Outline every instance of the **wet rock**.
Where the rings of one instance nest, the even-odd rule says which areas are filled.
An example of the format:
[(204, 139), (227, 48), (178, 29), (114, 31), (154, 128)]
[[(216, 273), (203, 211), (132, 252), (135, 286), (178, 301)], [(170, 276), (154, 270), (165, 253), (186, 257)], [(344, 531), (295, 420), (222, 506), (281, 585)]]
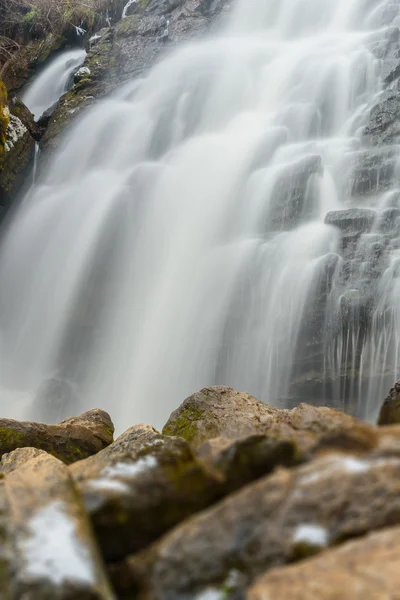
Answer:
[(393, 90), (388, 90), (383, 92), (377, 104), (372, 108), (369, 119), (369, 123), (364, 132), (364, 141), (371, 146), (386, 145), (399, 143), (400, 137), (400, 92)]
[(313, 176), (317, 176), (321, 174), (323, 170), (321, 157), (317, 155), (306, 157), (295, 164), (283, 169), (271, 195), (273, 199), (267, 218), (266, 230), (276, 230), (289, 229), (299, 224), (302, 220), (312, 217), (316, 208), (310, 183)]
[(8, 504), (7, 509), (7, 534), (11, 542), (14, 564), (16, 568), (11, 578), (16, 595), (10, 594), (10, 598), (24, 598), (46, 600), (71, 600), (77, 598), (84, 600), (112, 600), (114, 596), (106, 578), (87, 517), (66, 466), (45, 452), (31, 448), (23, 448), (2, 457), (2, 469)]
[(395, 527), (363, 537), (358, 540), (347, 543), (340, 547), (324, 552), (319, 556), (290, 567), (278, 568), (259, 578), (245, 596), (246, 600), (284, 599), (289, 600), (331, 600), (335, 599), (346, 600), (374, 600), (378, 598), (395, 598), (400, 585), (400, 576), (398, 566), (400, 559), (400, 527)]
[[(120, 20), (115, 26), (100, 30), (95, 44), (90, 45), (83, 67), (89, 70), (61, 100), (49, 123), (41, 145), (44, 154), (58, 147), (60, 133), (73, 120), (98, 99), (104, 97), (125, 82), (138, 78), (147, 72), (170, 46), (202, 36), (209, 29), (211, 22), (215, 23), (219, 14), (228, 4), (227, 0), (210, 2), (203, 0), (191, 0), (167, 1), (151, 0), (145, 3), (139, 2), (130, 5), (135, 14)], [(121, 3), (120, 17), (124, 3)], [(168, 28), (168, 36), (164, 35)]]
[(221, 478), (210, 472), (195, 455), (184, 439), (164, 437), (150, 426), (140, 425), (128, 430), (106, 449), (91, 458), (72, 465), (71, 472), (83, 496), (86, 507), (91, 519), (101, 548), (106, 559), (112, 561), (143, 548), (173, 526), (194, 513), (203, 509), (222, 496), (223, 490)]
[(391, 148), (380, 148), (378, 149), (370, 149), (357, 153), (354, 166), (352, 169), (351, 182), (351, 195), (354, 197), (360, 197), (364, 198), (367, 194), (382, 192), (388, 189), (393, 183), (393, 178), (395, 173), (396, 161), (396, 151)]
[(373, 225), (377, 215), (376, 211), (369, 209), (352, 208), (352, 209), (332, 211), (327, 214), (325, 218), (325, 223), (339, 228), (343, 232), (349, 232), (354, 233), (359, 232), (363, 233), (371, 231)]
[(18, 448), (31, 447), (44, 450), (67, 464), (83, 459), (98, 452), (110, 444), (113, 439), (114, 426), (108, 414), (98, 409), (94, 409), (86, 412), (79, 416), (67, 419), (56, 425), (48, 425), (32, 422), (21, 422), (8, 419), (0, 419), (0, 456), (10, 452)]
[(390, 391), (383, 404), (381, 408), (378, 420), (378, 425), (385, 425), (400, 424), (400, 381), (397, 381), (394, 386)]
[(398, 523), (400, 519), (400, 498), (398, 492), (400, 481), (400, 458), (359, 457), (345, 454), (327, 454), (303, 466), (290, 470), (283, 469), (246, 487), (214, 506), (180, 525), (148, 549), (127, 559), (113, 569), (112, 578), (119, 594), (127, 598), (134, 589), (139, 600), (145, 599), (159, 600), (173, 598), (188, 600), (209, 590), (221, 593), (228, 578), (235, 578), (238, 593), (258, 575), (271, 568), (309, 556), (341, 541), (362, 535), (375, 529)]

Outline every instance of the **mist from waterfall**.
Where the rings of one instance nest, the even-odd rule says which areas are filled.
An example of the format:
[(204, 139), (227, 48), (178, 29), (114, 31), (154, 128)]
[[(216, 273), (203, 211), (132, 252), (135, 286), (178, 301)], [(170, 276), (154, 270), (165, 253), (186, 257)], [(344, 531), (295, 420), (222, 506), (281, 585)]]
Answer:
[[(382, 89), (381, 62), (373, 48), (398, 21), (398, 7), (388, 0), (240, 0), (233, 5), (228, 24), (217, 37), (182, 47), (155, 66), (144, 80), (134, 82), (94, 108), (72, 128), (44, 178), (30, 192), (4, 232), (0, 251), (1, 415), (45, 419), (34, 399), (49, 379), (68, 382), (74, 406), (66, 407), (67, 414), (98, 406), (111, 412), (119, 430), (142, 420), (159, 426), (187, 395), (207, 384), (228, 384), (270, 403), (287, 402), (295, 380), (319, 369), (330, 387), (326, 394), (338, 403), (349, 399), (356, 414), (369, 419), (377, 409), (388, 381), (398, 373), (400, 326), (399, 250), (392, 250), (385, 274), (376, 281), (377, 302), (368, 334), (362, 334), (359, 316), (354, 312), (354, 327), (342, 318), (343, 299), (361, 292), (354, 282), (364, 279), (361, 272), (342, 284), (339, 229), (323, 223), (327, 212), (351, 206), (352, 164), (362, 149), (362, 131), (375, 98)], [(343, 379), (353, 368), (352, 385), (368, 374), (366, 386), (343, 387)], [(313, 326), (314, 304), (321, 295), (325, 298), (321, 319)], [(316, 366), (309, 339), (318, 338), (321, 358)], [(379, 194), (368, 199), (369, 204), (381, 209)], [(311, 365), (299, 373), (299, 358)]]
[(75, 49), (62, 52), (47, 65), (34, 79), (24, 92), (22, 96), (23, 101), (37, 119), (48, 109), (56, 103), (65, 91), (71, 77), (78, 68), (84, 62), (85, 53), (84, 49)]

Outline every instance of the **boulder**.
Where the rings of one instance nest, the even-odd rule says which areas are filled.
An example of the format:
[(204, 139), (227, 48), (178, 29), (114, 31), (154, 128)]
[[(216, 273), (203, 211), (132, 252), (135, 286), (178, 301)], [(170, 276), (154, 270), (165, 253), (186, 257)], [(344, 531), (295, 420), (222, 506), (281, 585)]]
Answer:
[[(107, 580), (87, 518), (67, 467), (59, 461), (45, 452), (31, 448), (23, 448), (2, 457), (2, 469), (7, 500), (7, 515), (6, 534), (12, 550), (12, 563), (16, 568), (11, 574), (12, 587), (8, 598), (21, 598), (47, 600), (113, 600), (114, 596)], [(0, 528), (1, 524), (1, 504), (0, 500)]]
[(246, 600), (265, 600), (269, 599), (300, 600), (371, 600), (396, 598), (400, 585), (400, 573), (398, 567), (400, 559), (400, 528), (396, 527), (362, 537), (358, 540), (349, 542), (338, 548), (323, 552), (319, 556), (307, 560), (298, 565), (275, 569), (257, 579), (255, 583), (245, 595)]
[(400, 424), (400, 380), (395, 383), (393, 388), (391, 389), (382, 406), (380, 412), (378, 419), (378, 425), (385, 425)]
[(400, 522), (400, 457), (359, 456), (343, 453), (328, 453), (303, 466), (289, 470), (282, 468), (273, 474), (247, 486), (214, 506), (181, 524), (143, 552), (129, 558), (111, 569), (112, 579), (119, 595), (129, 598), (135, 592), (139, 600), (166, 600), (172, 598), (187, 600), (204, 595), (211, 589), (217, 598), (229, 586), (231, 594), (241, 593), (259, 574), (279, 565), (305, 558), (340, 542)]
[(21, 422), (10, 419), (0, 419), (0, 456), (10, 452), (18, 448), (31, 447), (44, 450), (67, 464), (86, 458), (98, 452), (110, 444), (113, 439), (114, 426), (108, 414), (98, 409), (94, 409), (86, 412), (79, 416), (67, 419), (56, 425), (49, 425), (32, 422)]
[(225, 438), (229, 440), (236, 440), (255, 435), (267, 435), (270, 439), (289, 440), (296, 442), (298, 450), (304, 453), (322, 445), (338, 445), (345, 448), (349, 444), (365, 449), (373, 446), (376, 442), (376, 434), (373, 427), (361, 422), (350, 416), (330, 408), (302, 404), (291, 410), (280, 409), (261, 402), (248, 394), (238, 392), (232, 388), (221, 386), (206, 387), (187, 398), (177, 410), (173, 412), (163, 430), (164, 435), (183, 437), (196, 448), (206, 441), (215, 438)]
[(205, 442), (198, 449), (197, 454), (211, 469), (221, 474), (223, 478), (223, 487), (225, 495), (270, 472), (279, 465), (291, 467), (306, 459), (310, 439), (299, 436), (298, 440), (288, 438), (283, 430), (283, 437), (263, 435), (251, 435), (238, 440), (229, 440), (225, 438), (214, 438)]
[(128, 553), (140, 550), (182, 520), (206, 507), (222, 496), (224, 490), (220, 476), (209, 471), (195, 455), (185, 440), (163, 436), (150, 426), (140, 425), (127, 430), (110, 446), (94, 456), (71, 466), (71, 472), (82, 495), (104, 556), (109, 561), (120, 559)]

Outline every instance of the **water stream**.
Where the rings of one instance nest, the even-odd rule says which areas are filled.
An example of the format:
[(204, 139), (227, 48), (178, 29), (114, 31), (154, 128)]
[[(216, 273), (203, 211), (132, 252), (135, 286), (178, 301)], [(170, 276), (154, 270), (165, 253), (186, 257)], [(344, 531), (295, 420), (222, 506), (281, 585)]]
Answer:
[(22, 97), (23, 101), (30, 110), (37, 120), (45, 111), (54, 105), (65, 91), (71, 77), (83, 61), (85, 56), (85, 51), (82, 49), (74, 49), (72, 50), (64, 51), (51, 61), (35, 78), (25, 91)]
[[(339, 228), (324, 224), (326, 213), (353, 205), (383, 209), (385, 200), (380, 193), (358, 198), (351, 197), (352, 165), (363, 150), (362, 131), (376, 97), (382, 89), (382, 61), (374, 50), (378, 41), (386, 39), (388, 28), (399, 24), (398, 4), (388, 0), (237, 0), (226, 28), (214, 39), (183, 47), (155, 67), (143, 81), (133, 83), (94, 108), (71, 132), (44, 179), (37, 183), (5, 231), (0, 251), (1, 415), (46, 418), (40, 398), (56, 387), (68, 415), (97, 405), (110, 411), (119, 430), (143, 420), (159, 426), (187, 395), (207, 384), (228, 384), (269, 402), (290, 405), (305, 395), (296, 392), (296, 385), (318, 382), (313, 400), (342, 404), (365, 419), (374, 417), (386, 388), (399, 371), (400, 313), (399, 249), (387, 249), (385, 267), (373, 278), (366, 273), (373, 259), (353, 260), (351, 274), (344, 278)], [(369, 248), (379, 237), (379, 212), (376, 228), (356, 242)], [(368, 327), (364, 328), (363, 296), (366, 288), (372, 299)], [(33, 111), (38, 115), (49, 100)]]

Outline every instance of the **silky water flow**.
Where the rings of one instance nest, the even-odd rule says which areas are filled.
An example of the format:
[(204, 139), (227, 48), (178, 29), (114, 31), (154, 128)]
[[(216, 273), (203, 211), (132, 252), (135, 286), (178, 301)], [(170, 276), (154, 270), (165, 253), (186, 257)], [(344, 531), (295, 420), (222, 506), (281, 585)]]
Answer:
[[(0, 408), (3, 416), (52, 420), (97, 406), (110, 411), (119, 431), (139, 421), (160, 426), (186, 396), (205, 385), (224, 383), (280, 406), (291, 406), (303, 399), (344, 407), (362, 418), (373, 418), (387, 388), (399, 372), (400, 318), (399, 250), (389, 244), (381, 272), (370, 275), (373, 261), (368, 253), (380, 240), (380, 214), (398, 202), (395, 177), (391, 192), (352, 196), (355, 166), (364, 152), (363, 131), (372, 108), (383, 88), (383, 62), (378, 51), (399, 21), (397, 4), (386, 0), (240, 0), (231, 6), (227, 22), (218, 36), (182, 47), (153, 68), (143, 80), (135, 81), (95, 107), (73, 127), (44, 178), (38, 181), (4, 228), (0, 253)], [(360, 236), (350, 264), (343, 255), (339, 228), (324, 223), (327, 213), (353, 206), (376, 209), (373, 230)]]

